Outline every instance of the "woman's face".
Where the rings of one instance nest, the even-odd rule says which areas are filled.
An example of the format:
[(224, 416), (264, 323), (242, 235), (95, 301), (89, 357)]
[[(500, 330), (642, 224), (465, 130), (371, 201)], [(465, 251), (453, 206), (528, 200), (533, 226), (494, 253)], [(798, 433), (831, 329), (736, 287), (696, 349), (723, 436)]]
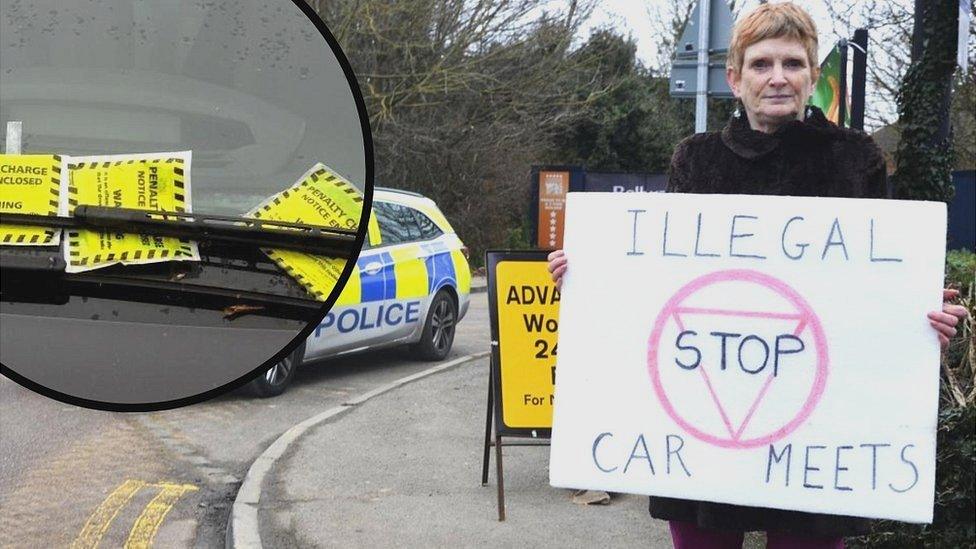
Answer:
[(732, 69), (727, 69), (727, 78), (734, 95), (742, 101), (752, 128), (760, 131), (771, 132), (786, 122), (802, 118), (802, 114), (816, 80), (803, 45), (796, 41), (784, 38), (772, 38), (757, 42), (745, 48), (741, 72), (737, 73)]

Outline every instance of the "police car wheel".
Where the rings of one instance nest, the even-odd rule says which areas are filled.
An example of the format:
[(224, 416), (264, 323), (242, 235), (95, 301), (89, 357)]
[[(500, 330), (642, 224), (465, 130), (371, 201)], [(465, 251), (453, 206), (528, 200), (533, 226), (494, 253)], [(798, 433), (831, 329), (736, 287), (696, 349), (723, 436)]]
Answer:
[(303, 359), (305, 348), (304, 341), (290, 354), (263, 374), (252, 381), (250, 385), (252, 392), (258, 396), (264, 398), (276, 396), (282, 394), (290, 383)]
[(434, 361), (444, 359), (449, 353), (453, 343), (457, 320), (457, 306), (452, 296), (446, 290), (437, 293), (431, 303), (427, 318), (420, 341), (412, 346), (412, 352), (416, 358)]

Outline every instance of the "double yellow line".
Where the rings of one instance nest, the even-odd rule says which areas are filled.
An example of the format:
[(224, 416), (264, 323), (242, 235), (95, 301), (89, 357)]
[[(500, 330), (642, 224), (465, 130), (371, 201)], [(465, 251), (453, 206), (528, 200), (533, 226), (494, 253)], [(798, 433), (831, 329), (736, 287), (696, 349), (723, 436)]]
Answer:
[(198, 490), (196, 486), (188, 484), (160, 483), (149, 483), (133, 479), (128, 479), (107, 496), (89, 517), (82, 530), (72, 544), (70, 549), (93, 549), (97, 547), (119, 513), (139, 491), (146, 488), (159, 491), (145, 507), (134, 524), (124, 545), (125, 549), (144, 549), (150, 547), (159, 528), (168, 513), (175, 504), (185, 493)]

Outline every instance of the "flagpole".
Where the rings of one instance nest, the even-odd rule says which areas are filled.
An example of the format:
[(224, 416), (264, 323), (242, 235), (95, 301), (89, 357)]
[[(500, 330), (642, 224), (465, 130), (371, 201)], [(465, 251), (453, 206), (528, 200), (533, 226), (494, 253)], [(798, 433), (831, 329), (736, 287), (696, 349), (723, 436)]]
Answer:
[(707, 107), (709, 62), (710, 56), (709, 47), (709, 24), (710, 16), (709, 12), (711, 0), (699, 0), (699, 21), (698, 54), (695, 123), (695, 133), (704, 133), (707, 129)]
[(846, 39), (841, 39), (838, 43), (840, 61), (839, 62), (840, 67), (839, 74), (839, 89), (838, 126), (845, 127), (846, 113), (847, 89), (847, 63), (848, 53), (847, 51), (848, 43)]
[(857, 28), (850, 43), (854, 49), (853, 60), (851, 95), (851, 128), (864, 131), (865, 94), (866, 86), (866, 68), (868, 41), (868, 30), (864, 28)]

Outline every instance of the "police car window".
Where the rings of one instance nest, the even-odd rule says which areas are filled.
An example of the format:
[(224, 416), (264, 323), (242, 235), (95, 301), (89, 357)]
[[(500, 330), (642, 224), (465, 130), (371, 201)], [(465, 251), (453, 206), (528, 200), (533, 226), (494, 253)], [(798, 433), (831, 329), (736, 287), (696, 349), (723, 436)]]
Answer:
[(380, 230), (382, 243), (385, 244), (397, 244), (406, 242), (406, 231), (397, 218), (397, 212), (394, 211), (391, 204), (380, 202), (374, 202), (372, 210)]
[(422, 239), (427, 240), (435, 238), (443, 234), (443, 231), (426, 215), (412, 208), (407, 208), (413, 215), (420, 228)]
[(373, 211), (380, 229), (383, 245), (397, 244), (420, 240), (422, 236), (421, 229), (417, 222), (407, 208), (397, 204), (382, 202), (374, 202)]

